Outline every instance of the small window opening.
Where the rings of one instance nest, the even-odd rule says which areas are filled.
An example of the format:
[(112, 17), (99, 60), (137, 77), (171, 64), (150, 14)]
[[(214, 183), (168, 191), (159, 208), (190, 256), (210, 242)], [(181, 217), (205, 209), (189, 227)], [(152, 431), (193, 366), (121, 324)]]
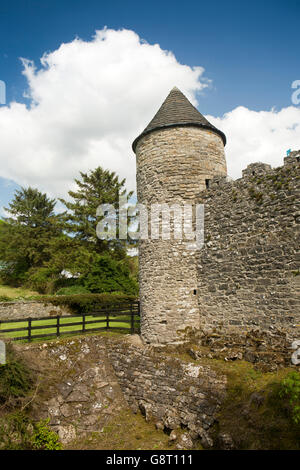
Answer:
[(210, 179), (205, 179), (206, 190), (207, 189), (209, 189), (210, 185)]
[(197, 293), (197, 289), (194, 289), (193, 292), (194, 295), (198, 294)]
[(255, 175), (255, 171), (252, 171), (252, 175), (254, 176)]

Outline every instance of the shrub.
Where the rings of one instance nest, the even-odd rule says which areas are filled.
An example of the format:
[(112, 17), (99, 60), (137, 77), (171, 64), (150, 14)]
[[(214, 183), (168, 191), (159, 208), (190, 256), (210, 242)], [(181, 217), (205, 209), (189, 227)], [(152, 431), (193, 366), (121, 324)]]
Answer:
[(25, 397), (30, 390), (33, 382), (30, 371), (20, 358), (17, 358), (14, 353), (10, 344), (7, 342), (6, 353), (6, 364), (0, 366), (0, 403), (4, 403), (18, 398)]
[(49, 296), (40, 298), (46, 303), (50, 303), (54, 305), (61, 306), (65, 306), (75, 313), (83, 313), (98, 310), (106, 306), (121, 304), (136, 300), (136, 296), (119, 293), (104, 293), (100, 294), (87, 294), (67, 295)]
[(300, 373), (295, 371), (296, 372), (292, 372), (281, 382), (279, 394), (281, 398), (283, 397), (287, 397), (292, 408), (292, 418), (295, 424), (300, 424)]
[(86, 294), (90, 293), (89, 290), (82, 286), (78, 285), (72, 285), (74, 286), (64, 287), (60, 289), (56, 292), (56, 295), (69, 295), (82, 294)]
[(107, 254), (98, 257), (97, 262), (91, 265), (91, 268), (87, 274), (79, 280), (87, 290), (93, 293), (99, 293), (119, 291), (130, 294), (136, 295), (138, 291), (138, 285), (136, 280), (131, 276), (129, 266), (127, 260), (122, 260), (118, 261)]
[(47, 420), (42, 420), (34, 424), (34, 428), (32, 438), (32, 445), (34, 449), (39, 450), (58, 450), (62, 449), (61, 443), (59, 442), (59, 438), (57, 434), (48, 427), (49, 419), (45, 419)]
[(33, 422), (24, 411), (17, 410), (0, 418), (0, 450), (59, 450), (63, 448), (56, 433), (48, 427), (49, 419)]
[(55, 272), (51, 269), (46, 267), (40, 267), (38, 268), (32, 269), (28, 271), (28, 277), (25, 285), (35, 290), (41, 294), (53, 293), (55, 289), (55, 285), (57, 281), (57, 277)]
[(7, 302), (12, 300), (11, 298), (5, 295), (0, 295), (0, 302)]
[(31, 432), (33, 428), (27, 415), (22, 411), (18, 410), (0, 417), (0, 450), (32, 450), (32, 436)]

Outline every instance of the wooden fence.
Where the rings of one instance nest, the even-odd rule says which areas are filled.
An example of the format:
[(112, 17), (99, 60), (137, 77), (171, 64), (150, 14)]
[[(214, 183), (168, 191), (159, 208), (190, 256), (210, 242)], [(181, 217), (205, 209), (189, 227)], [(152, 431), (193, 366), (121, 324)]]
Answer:
[[(126, 331), (132, 334), (139, 331), (139, 319), (140, 313), (139, 302), (131, 302), (124, 304), (120, 304), (108, 307), (104, 307), (96, 311), (73, 315), (64, 315), (53, 317), (28, 318), (0, 321), (0, 335), (7, 337), (13, 340), (20, 340), (31, 341), (37, 339), (52, 337), (59, 337), (63, 335), (67, 335), (91, 333), (103, 330), (117, 330)], [(7, 328), (7, 324), (17, 324), (27, 323), (26, 326)], [(38, 334), (38, 330), (46, 330), (48, 329), (56, 330), (53, 332)], [(20, 332), (28, 333), (21, 336), (14, 336)], [(104, 326), (93, 326), (100, 324)], [(75, 319), (78, 321), (71, 321)], [(78, 326), (80, 328), (74, 329)]]

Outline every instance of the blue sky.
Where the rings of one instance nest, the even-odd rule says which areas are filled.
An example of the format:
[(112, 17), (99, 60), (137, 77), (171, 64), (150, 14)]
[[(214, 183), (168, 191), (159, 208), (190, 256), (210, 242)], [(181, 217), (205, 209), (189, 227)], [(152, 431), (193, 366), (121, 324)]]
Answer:
[[(291, 83), (300, 78), (299, 30), (300, 0), (277, 1), (217, 1), (213, 2), (193, 1), (178, 2), (170, 1), (139, 2), (135, 1), (63, 0), (13, 0), (0, 2), (0, 79), (6, 82), (7, 106), (13, 101), (30, 106), (31, 100), (23, 96), (28, 86), (28, 76), (21, 74), (24, 69), (19, 57), (31, 60), (40, 68), (39, 61), (43, 54), (55, 51), (64, 43), (70, 43), (77, 37), (89, 44), (96, 30), (101, 30), (105, 27), (114, 30), (125, 29), (133, 31), (150, 45), (158, 44), (163, 51), (172, 51), (178, 63), (191, 67), (199, 66), (204, 68), (203, 83), (210, 79), (210, 86), (194, 92), (199, 110), (204, 114), (213, 116), (221, 121), (223, 115), (241, 106), (256, 112), (285, 109), (291, 107)], [(12, 194), (14, 184), (5, 180), (17, 179), (16, 184), (38, 184), (40, 179), (19, 176), (11, 169), (0, 174), (0, 205), (5, 204)], [(289, 117), (291, 124), (287, 123), (287, 118), (281, 116), (281, 120), (287, 128), (298, 123), (294, 110), (293, 118)], [(55, 194), (55, 190), (41, 180), (41, 188)], [(282, 142), (282, 149), (290, 147), (288, 140)], [(0, 154), (1, 161), (6, 158), (3, 148)], [(234, 155), (232, 166), (237, 159)], [(16, 165), (20, 165), (20, 160), (16, 160)]]
[(0, 34), (1, 54), (0, 61), (1, 79), (7, 82), (7, 99), (21, 99), (26, 82), (21, 75), (19, 56), (38, 61), (44, 52), (54, 50), (63, 42), (69, 42), (77, 36), (88, 41), (97, 29), (101, 29), (105, 26), (115, 29), (124, 28), (133, 30), (150, 43), (159, 43), (162, 48), (173, 51), (179, 62), (192, 66), (198, 64), (204, 66), (214, 83), (214, 90), (203, 100), (201, 112), (219, 115), (241, 104), (256, 110), (286, 106), (290, 101), (290, 83), (299, 76), (299, 28), (300, 0), (252, 2), (231, 1), (217, 1), (213, 2), (193, 1), (180, 2), (168, 1), (153, 1), (146, 3), (138, 1), (60, 0), (27, 0), (16, 1), (1, 1), (0, 8)]

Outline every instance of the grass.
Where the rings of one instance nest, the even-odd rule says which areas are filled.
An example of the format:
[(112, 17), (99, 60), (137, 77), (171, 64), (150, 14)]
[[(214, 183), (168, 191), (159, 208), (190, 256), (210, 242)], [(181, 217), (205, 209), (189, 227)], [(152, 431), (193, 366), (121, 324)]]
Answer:
[[(214, 368), (226, 374), (228, 382), (227, 387), (227, 398), (223, 403), (218, 417), (215, 432), (215, 438), (220, 431), (230, 434), (234, 440), (237, 450), (300, 450), (300, 426), (293, 423), (291, 417), (291, 412), (288, 400), (280, 398), (279, 393), (281, 383), (293, 369), (288, 367), (279, 369), (273, 372), (263, 372), (256, 369), (253, 365), (243, 361), (237, 361), (231, 363), (213, 360)], [(256, 393), (261, 399), (261, 403), (253, 402), (251, 398)]]
[[(0, 336), (11, 339), (25, 337), (25, 341), (28, 334), (28, 320), (11, 322), (0, 321)], [(37, 327), (46, 327), (44, 328), (32, 329), (31, 335), (33, 341), (39, 341), (47, 339), (46, 337), (42, 338), (38, 338), (39, 335), (45, 335), (56, 334), (57, 330), (57, 318), (50, 318), (45, 320), (33, 319), (31, 324), (32, 328)], [(68, 325), (71, 323), (81, 323), (84, 318), (80, 315), (69, 317), (60, 317), (60, 334), (65, 336), (74, 334), (75, 332), (82, 333), (82, 325)], [(130, 332), (130, 315), (120, 315), (113, 317), (111, 315), (108, 323), (109, 330), (122, 330)], [(95, 328), (106, 328), (107, 325), (105, 316), (99, 316), (85, 315), (85, 322), (91, 321), (93, 323), (85, 324), (85, 332), (87, 333)], [(138, 330), (139, 326), (139, 320), (135, 320), (135, 329)], [(11, 329), (15, 331), (1, 333), (1, 330)], [(23, 331), (17, 331), (21, 328), (27, 328)], [(98, 323), (92, 321), (102, 321)], [(48, 337), (53, 339), (53, 335)]]
[(0, 285), (0, 297), (6, 297), (10, 300), (11, 299), (12, 300), (22, 298), (30, 298), (30, 297), (39, 295), (37, 292), (21, 287), (16, 288), (5, 285)]
[[(10, 301), (18, 299), (29, 299), (39, 295), (38, 293), (22, 287), (16, 288), (0, 284), (0, 299)], [(0, 336), (8, 338), (25, 337), (28, 335), (28, 330), (23, 331), (16, 331), (20, 328), (28, 328), (28, 321), (22, 321), (10, 322), (0, 321), (0, 335)], [(35, 336), (42, 335), (47, 335), (55, 334), (57, 330), (56, 326), (57, 322), (57, 318), (50, 318), (46, 320), (32, 319), (32, 327), (40, 327), (45, 326), (45, 328), (40, 328), (32, 331), (32, 341), (46, 340), (48, 338), (35, 338)], [(77, 314), (76, 317), (62, 317), (60, 320), (60, 332), (62, 335), (73, 334), (78, 330), (82, 330), (82, 325), (74, 325), (68, 326), (69, 323), (82, 322), (83, 317)], [(130, 333), (130, 315), (122, 315), (109, 318), (114, 321), (109, 321), (109, 329), (114, 331), (124, 329), (125, 333), (127, 328)], [(94, 316), (85, 316), (86, 321), (99, 320), (103, 321), (100, 323), (95, 323), (87, 324), (85, 328), (86, 332), (95, 328), (102, 328), (106, 327), (106, 317), (104, 316), (95, 318)], [(6, 329), (12, 329), (17, 330), (11, 332), (1, 333), (1, 331)], [(139, 328), (139, 321), (135, 320), (135, 327), (137, 331)], [(53, 339), (53, 336), (49, 336), (49, 339)]]
[[(65, 447), (66, 450), (145, 450), (175, 450), (175, 443), (169, 443), (169, 436), (161, 430), (156, 429), (154, 422), (146, 422), (145, 418), (140, 413), (134, 414), (130, 409), (123, 410), (105, 426), (97, 432), (90, 433), (86, 439), (81, 439), (74, 442), (70, 445)], [(182, 431), (178, 429), (177, 434), (179, 435)]]

